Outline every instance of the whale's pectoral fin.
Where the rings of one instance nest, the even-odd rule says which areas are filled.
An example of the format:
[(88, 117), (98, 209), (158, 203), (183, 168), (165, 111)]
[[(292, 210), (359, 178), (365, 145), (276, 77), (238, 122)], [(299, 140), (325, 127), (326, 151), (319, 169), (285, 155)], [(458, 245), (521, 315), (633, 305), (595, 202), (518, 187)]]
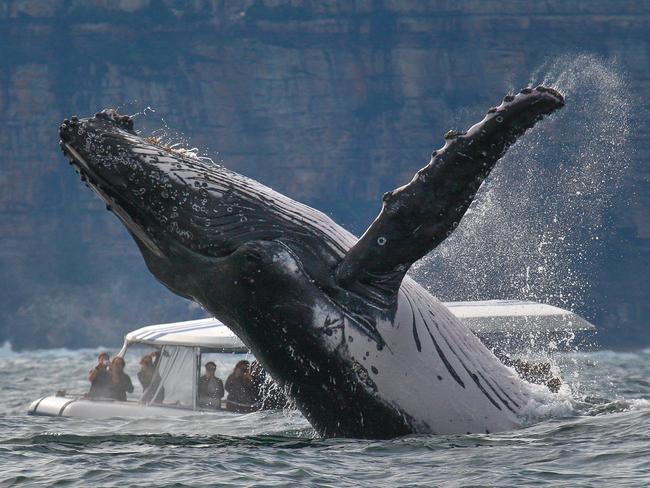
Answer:
[(506, 96), (502, 104), (489, 110), (485, 118), (464, 133), (450, 131), (445, 136), (446, 142), (442, 149), (434, 152), (429, 163), (419, 171), (408, 184), (385, 194), (380, 214), (339, 264), (336, 277), (339, 284), (364, 296), (381, 306), (391, 306), (403, 277), (412, 264), (437, 246), (453, 231), (468, 208), (481, 184), (498, 160), (516, 139), (543, 117), (564, 105), (563, 96), (553, 89), (540, 86), (535, 89), (526, 88), (518, 94)]

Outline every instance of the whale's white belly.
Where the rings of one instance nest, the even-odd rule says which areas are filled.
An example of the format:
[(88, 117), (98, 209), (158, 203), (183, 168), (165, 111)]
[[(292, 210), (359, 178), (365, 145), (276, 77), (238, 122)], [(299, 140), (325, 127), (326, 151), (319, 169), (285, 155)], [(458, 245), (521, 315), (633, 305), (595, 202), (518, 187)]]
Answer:
[(348, 347), (353, 358), (365, 367), (377, 387), (377, 395), (409, 416), (416, 430), (422, 433), (481, 433), (508, 430), (518, 427), (520, 423), (517, 413), (527, 403), (531, 386), (519, 378), (514, 371), (506, 367), (442, 304), (408, 276), (403, 282), (399, 292), (398, 307), (394, 322), (378, 323), (378, 329), (386, 344), (381, 350), (367, 337), (348, 328), (346, 333), (356, 335)]

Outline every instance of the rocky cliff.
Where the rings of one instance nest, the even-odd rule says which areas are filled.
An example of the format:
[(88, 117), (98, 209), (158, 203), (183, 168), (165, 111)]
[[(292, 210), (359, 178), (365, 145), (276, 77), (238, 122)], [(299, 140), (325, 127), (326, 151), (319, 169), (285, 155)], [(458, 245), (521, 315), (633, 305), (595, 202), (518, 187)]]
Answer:
[[(607, 202), (582, 202), (586, 208), (598, 204), (598, 214), (579, 239), (600, 239), (593, 247), (578, 246), (586, 255), (573, 264), (590, 268), (577, 283), (555, 273), (551, 302), (574, 304), (601, 328), (601, 342), (617, 347), (650, 343), (647, 271), (650, 260), (650, 241), (647, 98), (650, 93), (650, 4), (643, 1), (395, 1), (113, 0), (7, 0), (0, 5), (0, 147), (2, 151), (0, 179), (0, 340), (10, 340), (15, 347), (79, 346), (117, 343), (125, 330), (144, 323), (195, 317), (202, 312), (155, 284), (122, 227), (76, 179), (58, 150), (57, 126), (65, 116), (91, 114), (108, 105), (130, 113), (140, 112), (136, 125), (175, 141), (184, 141), (234, 169), (324, 211), (351, 230), (360, 234), (379, 210), (381, 193), (407, 182), (450, 128), (465, 128), (510, 90), (543, 80), (549, 60), (590, 56), (620, 79), (614, 95), (624, 101), (624, 109), (609, 105), (599, 118), (617, 117), (625, 110), (630, 131), (608, 127), (592, 137), (595, 148), (608, 146), (608, 137), (625, 142), (624, 161), (614, 161), (615, 151), (590, 153), (599, 167), (625, 166), (616, 176), (616, 192)], [(505, 251), (489, 266), (491, 281), (479, 281), (476, 262), (465, 278), (477, 283), (473, 291), (432, 280), (432, 290), (447, 299), (506, 297), (543, 299), (543, 287), (532, 295), (524, 285), (494, 286), (509, 280), (499, 274), (500, 263), (513, 262)], [(591, 133), (582, 121), (551, 129), (547, 143), (571, 147)], [(550, 152), (542, 168), (562, 167)], [(535, 186), (517, 190), (535, 194)], [(574, 69), (573, 80), (580, 80), (580, 69)]]

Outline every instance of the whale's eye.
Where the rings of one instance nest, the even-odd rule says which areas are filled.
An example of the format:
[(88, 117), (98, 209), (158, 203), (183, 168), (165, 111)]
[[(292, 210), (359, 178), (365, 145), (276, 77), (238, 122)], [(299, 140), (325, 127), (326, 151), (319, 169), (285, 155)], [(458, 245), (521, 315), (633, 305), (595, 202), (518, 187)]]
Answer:
[(377, 238), (377, 243), (379, 246), (383, 246), (386, 244), (387, 240), (384, 236), (381, 236)]
[(503, 122), (503, 118), (500, 114), (499, 116), (495, 117), (495, 120), (499, 123)]

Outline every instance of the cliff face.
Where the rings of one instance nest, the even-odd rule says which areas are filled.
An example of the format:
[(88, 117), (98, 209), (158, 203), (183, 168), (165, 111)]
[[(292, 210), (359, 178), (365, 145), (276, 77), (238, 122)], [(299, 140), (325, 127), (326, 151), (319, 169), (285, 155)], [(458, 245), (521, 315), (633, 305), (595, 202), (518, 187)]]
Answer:
[[(201, 311), (166, 291), (149, 275), (124, 229), (91, 193), (81, 188), (57, 148), (57, 128), (64, 116), (90, 114), (110, 105), (129, 113), (144, 112), (135, 123), (145, 131), (164, 127), (163, 136), (176, 140), (184, 139), (229, 167), (326, 212), (352, 231), (361, 233), (379, 210), (381, 193), (407, 182), (450, 128), (466, 128), (511, 89), (525, 86), (544, 63), (561, 55), (588, 53), (615, 64), (630, 101), (629, 169), (622, 174), (613, 207), (603, 211), (600, 252), (588, 276), (592, 286), (580, 302), (581, 310), (602, 328), (601, 341), (614, 346), (648, 344), (650, 239), (648, 151), (650, 147), (646, 100), (649, 94), (650, 4), (642, 1), (470, 1), (466, 2), (346, 1), (309, 2), (188, 0), (10, 0), (0, 4), (0, 147), (2, 151), (0, 182), (0, 296), (0, 340), (11, 340), (16, 347), (75, 346), (116, 343), (125, 330), (150, 322), (190, 318)], [(434, 291), (450, 299), (495, 297), (489, 288), (476, 289), (472, 298), (434, 287)], [(514, 298), (528, 295), (519, 287), (502, 288), (499, 292)], [(552, 134), (569, 145), (577, 134)]]

